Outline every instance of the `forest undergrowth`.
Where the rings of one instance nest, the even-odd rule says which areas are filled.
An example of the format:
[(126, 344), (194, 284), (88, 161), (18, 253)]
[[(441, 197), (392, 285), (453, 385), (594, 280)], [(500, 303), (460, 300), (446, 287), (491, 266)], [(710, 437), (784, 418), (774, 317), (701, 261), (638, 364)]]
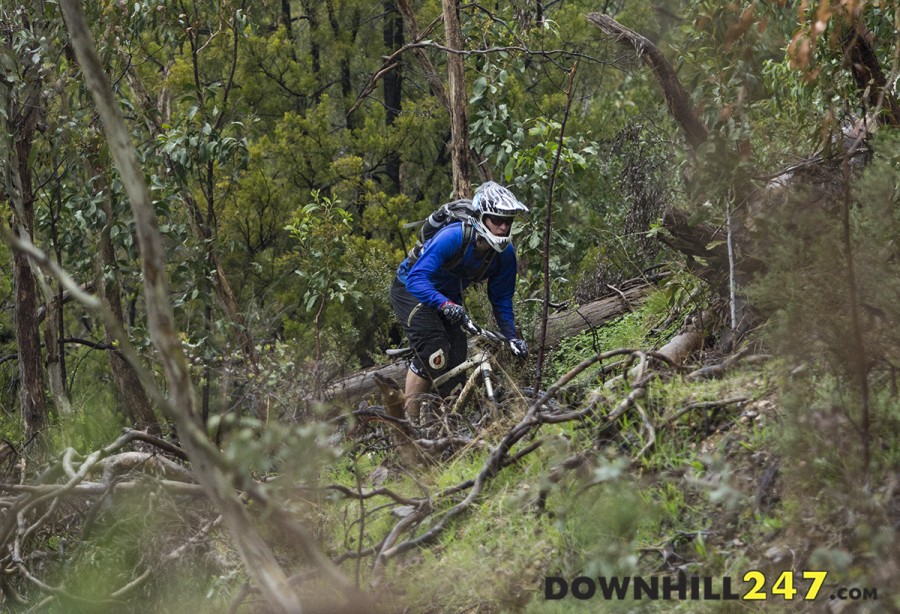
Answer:
[[(845, 453), (853, 436), (845, 438), (843, 447), (827, 440), (835, 426), (818, 422), (828, 410), (820, 405), (813, 389), (830, 384), (765, 353), (760, 334), (757, 339), (727, 358), (710, 347), (694, 353), (683, 367), (659, 362), (647, 373), (616, 384), (615, 356), (567, 382), (561, 404), (549, 412), (570, 418), (543, 424), (509, 454), (534, 449), (497, 473), (467, 513), (451, 522), (430, 547), (414, 550), (383, 574), (391, 606), (416, 612), (501, 612), (634, 611), (741, 611), (748, 606), (743, 597), (765, 597), (766, 605), (781, 611), (838, 611), (850, 604), (857, 612), (896, 608), (896, 545), (891, 527), (898, 519), (891, 470), (897, 466), (888, 449), (866, 484)], [(498, 435), (483, 449), (468, 449), (410, 476), (391, 468), (390, 458), (366, 453), (333, 477), (354, 489), (350, 476), (361, 475), (406, 496), (426, 498), (458, 488), (485, 466)], [(566, 340), (553, 356), (552, 373), (561, 379), (598, 348), (660, 348), (677, 332), (678, 324), (659, 330), (667, 295), (660, 291), (637, 310), (600, 329)], [(586, 584), (572, 585), (575, 578), (683, 578), (709, 581), (714, 597), (676, 601), (605, 598)], [(332, 537), (335, 525), (343, 527), (333, 551), (385, 547), (379, 541), (410, 512), (402, 502), (385, 498), (385, 507), (365, 519), (366, 532), (355, 533), (360, 524), (358, 503), (347, 501), (325, 522)], [(816, 588), (804, 572), (827, 570), (824, 583)], [(578, 412), (591, 402), (584, 400), (602, 389), (595, 412)], [(740, 601), (721, 600), (726, 581)], [(455, 501), (434, 510), (435, 523)], [(371, 578), (371, 564), (362, 564), (362, 576)], [(846, 590), (866, 597), (851, 602)], [(527, 402), (511, 412), (527, 413)]]
[[(550, 357), (546, 395), (540, 405), (512, 391), (486, 421), (477, 398), (455, 424), (467, 424), (418, 466), (401, 466), (386, 422), (352, 423), (336, 431), (321, 421), (289, 425), (227, 424), (223, 447), (277, 504), (314, 533), (317, 543), (375, 609), (387, 612), (520, 612), (617, 611), (739, 611), (748, 602), (699, 598), (668, 601), (601, 596), (583, 599), (586, 584), (573, 585), (576, 578), (702, 579), (714, 595), (747, 595), (759, 577), (767, 605), (779, 611), (886, 611), (897, 608), (896, 487), (897, 450), (888, 437), (880, 441), (867, 475), (851, 460), (856, 434), (830, 402), (837, 382), (767, 354), (761, 336), (729, 357), (703, 346), (680, 365), (666, 358), (664, 351), (692, 317), (670, 321), (671, 295), (664, 290), (651, 295), (640, 307), (601, 328), (567, 339)], [(131, 430), (98, 452), (70, 448), (31, 485), (7, 486), (3, 501), (12, 556), (1, 579), (8, 602), (49, 611), (259, 611), (266, 603), (247, 578), (217, 514), (186, 470), (179, 447)], [(277, 554), (310, 611), (335, 611), (345, 598), (324, 580), (318, 567), (260, 511), (256, 521), (278, 545)], [(813, 601), (810, 571), (828, 571)], [(888, 415), (897, 415), (896, 397), (876, 398)], [(65, 428), (71, 441), (104, 435)], [(508, 374), (513, 382), (527, 380), (527, 367)]]

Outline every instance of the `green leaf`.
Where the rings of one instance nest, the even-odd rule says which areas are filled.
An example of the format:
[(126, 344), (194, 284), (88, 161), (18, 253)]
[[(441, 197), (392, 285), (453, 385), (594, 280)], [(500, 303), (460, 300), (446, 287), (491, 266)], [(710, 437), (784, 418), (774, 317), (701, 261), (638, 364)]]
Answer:
[(515, 157), (511, 157), (505, 166), (504, 171), (505, 182), (511, 182), (513, 178), (513, 173), (515, 169), (516, 165), (516, 161)]
[(484, 94), (487, 89), (487, 79), (484, 77), (480, 77), (473, 83), (473, 101), (481, 98)]

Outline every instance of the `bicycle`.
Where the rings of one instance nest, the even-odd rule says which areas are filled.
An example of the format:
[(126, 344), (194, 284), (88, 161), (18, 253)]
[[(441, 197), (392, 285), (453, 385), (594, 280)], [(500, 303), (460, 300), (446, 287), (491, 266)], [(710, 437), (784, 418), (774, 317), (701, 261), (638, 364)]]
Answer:
[[(382, 422), (393, 423), (395, 428), (415, 433), (417, 437), (432, 438), (458, 436), (468, 431), (468, 436), (474, 436), (488, 421), (497, 417), (503, 404), (519, 396), (507, 393), (518, 389), (510, 379), (507, 386), (499, 385), (500, 374), (495, 371), (494, 356), (507, 347), (514, 356), (521, 356), (518, 347), (501, 334), (481, 327), (468, 319), (460, 328), (475, 339), (474, 349), (464, 361), (432, 381), (433, 388), (438, 391), (441, 386), (463, 374), (469, 373), (461, 390), (448, 408), (440, 411), (438, 407), (447, 406), (446, 400), (434, 395), (422, 399), (418, 424), (404, 419), (402, 424), (398, 423), (394, 409), (394, 419), (383, 415), (382, 407), (374, 406), (353, 412), (359, 417)], [(387, 350), (386, 354), (393, 359), (411, 359), (415, 353), (411, 347)], [(467, 405), (474, 392), (479, 389), (483, 390), (484, 404), (472, 404), (474, 411), (467, 411)]]
[[(494, 385), (493, 367), (491, 361), (493, 350), (504, 346), (509, 348), (514, 355), (520, 355), (517, 347), (509, 340), (499, 333), (482, 328), (469, 319), (460, 327), (470, 335), (478, 337), (483, 343), (476, 342), (476, 351), (461, 363), (433, 380), (432, 384), (435, 389), (439, 389), (442, 385), (456, 377), (474, 368), (463, 389), (464, 391), (470, 387), (471, 382), (479, 377), (483, 383), (486, 397), (491, 404), (496, 404), (497, 400)], [(390, 349), (385, 353), (390, 357), (410, 360), (414, 354), (412, 347)], [(453, 409), (458, 409), (459, 400)], [(464, 397), (461, 392), (460, 398)]]
[[(445, 406), (445, 400), (436, 395), (429, 395), (431, 399), (437, 399), (438, 403), (422, 402), (419, 423), (414, 423), (405, 416), (401, 418), (397, 410), (402, 401), (397, 402), (395, 394), (402, 392), (398, 384), (391, 379), (390, 387), (381, 389), (385, 406), (377, 405), (362, 407), (353, 412), (355, 418), (376, 428), (368, 433), (368, 442), (384, 440), (399, 432), (404, 434), (394, 441), (394, 447), (402, 447), (405, 440), (415, 440), (418, 447), (434, 446), (427, 450), (430, 456), (437, 458), (477, 441), (481, 433), (511, 406), (518, 404), (526, 407), (533, 395), (530, 388), (517, 386), (511, 378), (505, 375), (506, 385), (501, 384), (493, 363), (498, 352), (507, 347), (514, 356), (523, 357), (518, 348), (502, 334), (481, 327), (468, 319), (461, 327), (466, 333), (475, 338), (475, 348), (464, 361), (432, 381), (435, 390), (459, 375), (470, 372), (462, 388), (447, 410), (435, 411), (437, 407)], [(388, 349), (386, 353), (390, 358), (410, 360), (414, 355), (413, 348)], [(479, 385), (483, 391), (484, 403), (468, 403)], [(549, 402), (542, 407), (549, 409), (557, 404)], [(394, 409), (387, 411), (386, 405), (391, 405)]]

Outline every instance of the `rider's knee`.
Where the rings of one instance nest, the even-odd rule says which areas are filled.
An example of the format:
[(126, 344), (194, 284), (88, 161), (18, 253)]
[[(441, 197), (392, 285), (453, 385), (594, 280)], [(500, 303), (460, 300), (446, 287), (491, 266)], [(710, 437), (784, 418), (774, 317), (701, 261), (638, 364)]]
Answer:
[(410, 368), (414, 373), (420, 377), (431, 380), (435, 379), (447, 371), (450, 361), (450, 344), (446, 343), (436, 342), (420, 349), (416, 356), (417, 360), (412, 361)]

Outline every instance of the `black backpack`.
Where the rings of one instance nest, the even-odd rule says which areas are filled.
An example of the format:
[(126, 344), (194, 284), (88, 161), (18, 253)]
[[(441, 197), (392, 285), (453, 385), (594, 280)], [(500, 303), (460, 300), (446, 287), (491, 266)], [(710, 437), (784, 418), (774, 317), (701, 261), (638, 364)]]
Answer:
[[(448, 271), (457, 266), (462, 260), (468, 246), (474, 235), (474, 220), (477, 215), (477, 209), (473, 207), (471, 199), (459, 199), (443, 205), (422, 221), (405, 224), (405, 228), (419, 227), (417, 242), (408, 253), (410, 267), (416, 262), (421, 254), (422, 246), (443, 227), (454, 222), (462, 222), (463, 236), (460, 247), (456, 254), (441, 267)], [(474, 276), (473, 282), (479, 283), (490, 266), (496, 253), (493, 249), (489, 254)]]

